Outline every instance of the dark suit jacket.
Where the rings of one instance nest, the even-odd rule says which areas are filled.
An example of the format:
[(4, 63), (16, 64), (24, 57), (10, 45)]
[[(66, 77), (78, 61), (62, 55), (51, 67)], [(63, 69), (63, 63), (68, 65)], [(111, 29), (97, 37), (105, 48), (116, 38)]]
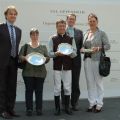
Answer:
[(78, 55), (80, 54), (80, 49), (82, 48), (83, 40), (83, 32), (81, 30), (74, 28), (74, 36), (77, 48), (78, 52), (79, 50)]
[[(11, 46), (12, 48), (11, 43), (10, 36), (7, 24), (3, 23), (4, 24), (0, 24), (0, 68), (4, 68), (8, 65), (11, 54)], [(19, 28), (15, 26), (16, 38), (16, 55), (18, 55), (19, 44), (21, 39), (21, 29), (19, 29)]]
[(82, 48), (83, 42), (83, 32), (80, 30), (76, 28), (74, 28), (74, 37), (77, 49), (77, 56), (74, 58), (73, 59), (74, 65), (78, 66), (79, 68), (78, 64), (81, 64), (81, 56), (80, 49)]

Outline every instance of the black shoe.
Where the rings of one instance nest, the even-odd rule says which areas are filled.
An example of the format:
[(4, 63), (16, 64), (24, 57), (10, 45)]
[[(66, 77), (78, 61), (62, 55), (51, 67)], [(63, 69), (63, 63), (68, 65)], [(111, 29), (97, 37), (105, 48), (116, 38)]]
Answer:
[(9, 111), (8, 113), (13, 117), (20, 117), (20, 115), (16, 114), (15, 111)]
[(88, 112), (93, 112), (93, 108), (89, 108), (85, 111)]
[(96, 108), (94, 111), (96, 113), (98, 113), (102, 111), (102, 107), (99, 109)]
[(66, 114), (71, 115), (73, 114), (70, 108), (69, 109), (65, 109)]
[(92, 106), (94, 107), (90, 107), (85, 111), (88, 112), (94, 112), (96, 108), (96, 105)]
[(59, 116), (61, 113), (60, 114), (60, 109), (56, 109), (55, 113), (54, 114), (55, 116)]
[(7, 112), (3, 112), (2, 114), (1, 112), (1, 117), (5, 119), (12, 119), (12, 116)]
[(75, 111), (79, 111), (80, 109), (76, 106), (72, 106), (72, 110)]
[(32, 116), (32, 110), (27, 110), (26, 113), (27, 116)]
[(62, 106), (61, 110), (64, 111), (65, 111), (65, 105), (63, 103)]
[(101, 108), (100, 110), (98, 110), (97, 109), (93, 112), (97, 113), (101, 112)]
[(36, 110), (36, 112), (37, 116), (41, 116), (42, 114), (42, 110), (40, 109), (38, 110)]

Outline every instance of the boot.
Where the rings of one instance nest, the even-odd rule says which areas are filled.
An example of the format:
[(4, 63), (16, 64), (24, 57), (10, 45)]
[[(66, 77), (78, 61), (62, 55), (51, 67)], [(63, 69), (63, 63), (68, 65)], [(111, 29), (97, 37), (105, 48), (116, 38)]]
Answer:
[(61, 80), (61, 85), (62, 83), (61, 88), (61, 98), (62, 110), (65, 110), (65, 98), (64, 93), (63, 82)]
[(72, 115), (72, 112), (69, 105), (70, 101), (70, 96), (69, 95), (65, 95), (65, 110), (66, 114), (71, 115)]
[(56, 96), (54, 97), (55, 101), (55, 114), (56, 116), (60, 115), (60, 96)]

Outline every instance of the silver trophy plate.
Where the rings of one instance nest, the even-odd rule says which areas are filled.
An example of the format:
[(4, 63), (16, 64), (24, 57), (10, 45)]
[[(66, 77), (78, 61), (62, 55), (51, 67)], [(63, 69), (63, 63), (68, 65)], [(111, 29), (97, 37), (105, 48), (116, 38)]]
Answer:
[(31, 64), (37, 66), (41, 65), (45, 63), (46, 59), (42, 54), (35, 52), (33, 52), (27, 55), (27, 61)]
[(70, 44), (66, 43), (62, 43), (58, 45), (58, 52), (60, 52), (65, 55), (69, 55), (73, 52), (73, 48)]

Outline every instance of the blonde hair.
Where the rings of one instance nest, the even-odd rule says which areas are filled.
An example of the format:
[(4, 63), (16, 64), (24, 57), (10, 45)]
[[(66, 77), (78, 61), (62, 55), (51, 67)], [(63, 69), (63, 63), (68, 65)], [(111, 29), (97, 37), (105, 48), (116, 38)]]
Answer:
[(13, 5), (9, 5), (11, 6), (8, 6), (4, 12), (5, 17), (7, 15), (9, 10), (14, 10), (16, 13), (17, 16), (18, 14), (16, 7)]

